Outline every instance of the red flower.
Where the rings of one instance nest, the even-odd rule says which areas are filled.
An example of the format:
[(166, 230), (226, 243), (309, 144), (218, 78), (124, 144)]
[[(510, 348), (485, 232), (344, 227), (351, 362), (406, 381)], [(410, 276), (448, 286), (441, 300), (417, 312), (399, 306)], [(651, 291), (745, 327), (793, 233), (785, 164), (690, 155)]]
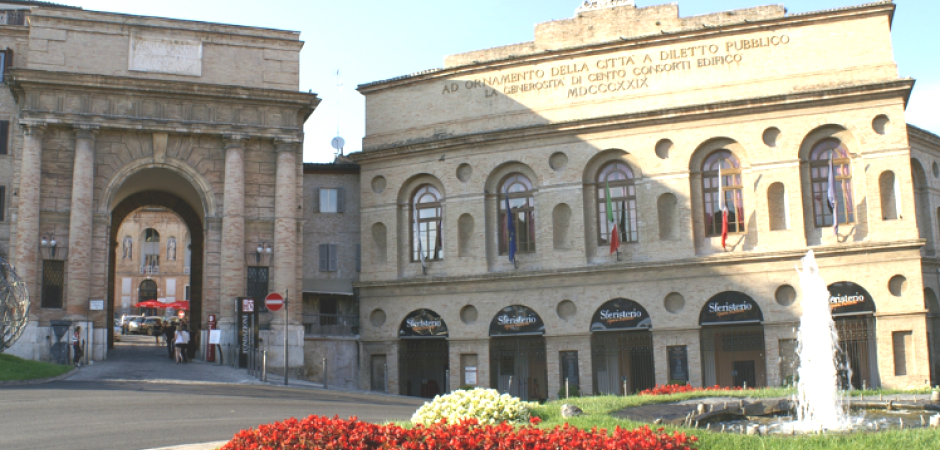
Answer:
[(530, 424), (534, 426), (539, 424), (541, 421), (541, 419), (533, 416), (529, 420)]

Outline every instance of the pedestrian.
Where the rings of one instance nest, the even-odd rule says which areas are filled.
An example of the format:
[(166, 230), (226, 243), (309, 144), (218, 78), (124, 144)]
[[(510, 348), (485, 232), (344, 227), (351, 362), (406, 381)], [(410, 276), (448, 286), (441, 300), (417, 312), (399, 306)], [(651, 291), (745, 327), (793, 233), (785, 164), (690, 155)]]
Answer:
[(168, 352), (168, 358), (172, 360), (174, 357), (174, 352), (176, 328), (173, 322), (171, 320), (164, 328), (164, 333), (165, 341)]
[(156, 341), (156, 345), (159, 346), (160, 344), (160, 337), (163, 333), (163, 324), (161, 319), (156, 319), (151, 329), (151, 334), (155, 337)]
[(179, 364), (182, 360), (182, 354), (185, 346), (184, 337), (184, 329), (182, 328), (177, 332), (175, 334), (174, 344), (175, 350), (175, 356), (176, 364)]
[(181, 353), (182, 359), (184, 363), (189, 363), (188, 350), (190, 342), (190, 333), (188, 332), (188, 328), (184, 325), (181, 330), (181, 334), (183, 335), (183, 348)]
[(73, 359), (74, 367), (80, 367), (81, 363), (84, 353), (81, 344), (81, 326), (75, 326), (73, 334), (71, 340), (71, 344), (73, 348)]

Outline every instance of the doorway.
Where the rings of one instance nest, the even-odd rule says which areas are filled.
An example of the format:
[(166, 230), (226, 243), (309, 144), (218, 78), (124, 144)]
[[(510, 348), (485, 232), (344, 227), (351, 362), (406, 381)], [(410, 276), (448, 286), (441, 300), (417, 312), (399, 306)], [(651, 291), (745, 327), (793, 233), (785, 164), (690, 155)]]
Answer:
[(497, 337), (491, 338), (490, 345), (491, 369), (491, 385), (496, 386), (499, 392), (506, 393), (526, 401), (545, 401), (547, 397), (547, 364), (545, 338), (541, 336), (519, 336), (517, 337)]
[(446, 339), (438, 338), (419, 338), (415, 339), (403, 339), (399, 341), (399, 351), (400, 395), (432, 398), (438, 395), (449, 391), (446, 376), (449, 370), (449, 347)]
[(840, 355), (839, 381), (841, 389), (859, 389), (876, 387), (877, 360), (875, 338), (875, 321), (873, 316), (841, 316), (833, 318), (838, 332)]
[(652, 333), (646, 329), (635, 331), (609, 332), (596, 332), (592, 334), (593, 367), (595, 394), (614, 395), (627, 395), (655, 387), (655, 376), (653, 358)]
[(766, 387), (766, 369), (764, 336), (763, 327), (759, 325), (729, 326), (703, 328), (701, 338), (704, 386), (741, 387)]

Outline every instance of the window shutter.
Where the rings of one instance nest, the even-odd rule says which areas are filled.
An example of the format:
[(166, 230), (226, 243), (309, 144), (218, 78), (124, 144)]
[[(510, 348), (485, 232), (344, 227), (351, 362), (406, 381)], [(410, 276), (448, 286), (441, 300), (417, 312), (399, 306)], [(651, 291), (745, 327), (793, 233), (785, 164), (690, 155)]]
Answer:
[(0, 121), (0, 155), (4, 155), (8, 154), (9, 128), (9, 121)]
[(316, 203), (316, 207), (313, 209), (321, 213), (323, 212), (322, 207), (322, 194), (323, 196), (322, 188), (317, 188), (317, 194), (315, 198)]
[(361, 244), (356, 244), (355, 247), (355, 268), (356, 272), (361, 272), (361, 264), (362, 248)]
[(337, 194), (337, 198), (336, 209), (338, 213), (344, 212), (345, 202), (345, 189), (342, 187), (338, 187), (336, 190)]
[(337, 244), (329, 244), (329, 271), (334, 272), (338, 270), (337, 251)]
[(329, 265), (329, 244), (319, 244), (319, 271), (323, 272), (328, 271)]

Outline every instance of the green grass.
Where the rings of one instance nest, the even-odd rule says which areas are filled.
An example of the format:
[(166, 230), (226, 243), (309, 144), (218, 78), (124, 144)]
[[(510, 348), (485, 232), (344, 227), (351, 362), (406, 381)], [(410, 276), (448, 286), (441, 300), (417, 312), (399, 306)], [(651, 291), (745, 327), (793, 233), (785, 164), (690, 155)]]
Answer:
[[(698, 446), (701, 450), (864, 450), (872, 449), (887, 450), (915, 450), (940, 447), (940, 434), (935, 430), (924, 430), (890, 431), (875, 433), (858, 433), (847, 435), (804, 436), (800, 437), (774, 436), (750, 436), (713, 432), (692, 428), (663, 426), (669, 432), (676, 430), (696, 436), (700, 439)], [(760, 390), (742, 391), (698, 392), (658, 396), (593, 396), (549, 402), (534, 409), (533, 414), (544, 420), (539, 426), (550, 428), (567, 422), (576, 427), (587, 429), (595, 427), (609, 429), (619, 426), (630, 429), (642, 426), (646, 423), (613, 417), (611, 413), (627, 408), (649, 404), (668, 403), (698, 398), (717, 396), (743, 398), (768, 398), (792, 395), (793, 389), (769, 388)], [(887, 395), (925, 393), (930, 392), (925, 389), (916, 391), (878, 390), (853, 391), (852, 396), (876, 396), (880, 393)], [(560, 406), (565, 403), (575, 404), (584, 411), (585, 415), (565, 420), (560, 416)]]
[(61, 375), (72, 370), (71, 366), (58, 365), (45, 362), (26, 360), (10, 355), (0, 354), (0, 381), (14, 381), (38, 379), (53, 377)]

